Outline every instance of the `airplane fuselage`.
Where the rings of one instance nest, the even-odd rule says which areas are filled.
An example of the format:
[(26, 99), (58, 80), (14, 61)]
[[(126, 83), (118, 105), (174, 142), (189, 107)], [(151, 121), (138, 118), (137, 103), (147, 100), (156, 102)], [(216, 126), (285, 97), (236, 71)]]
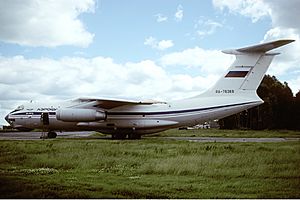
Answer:
[[(158, 132), (171, 128), (191, 126), (227, 116), (261, 104), (263, 102), (258, 98), (254, 99), (246, 96), (242, 97), (231, 96), (222, 98), (210, 97), (193, 98), (167, 103), (158, 103), (147, 105), (127, 105), (101, 111), (105, 113), (105, 119), (92, 121), (80, 122), (73, 122), (57, 120), (57, 110), (65, 108), (72, 108), (78, 103), (73, 101), (60, 102), (53, 104), (46, 104), (32, 103), (24, 104), (22, 110), (16, 111), (9, 114), (8, 118), (16, 128), (43, 129), (57, 131), (68, 130), (72, 131), (79, 130), (96, 130), (108, 134), (120, 133), (125, 134), (135, 133), (140, 135)], [(43, 115), (49, 116), (43, 119)], [(92, 107), (93, 105), (88, 105)]]

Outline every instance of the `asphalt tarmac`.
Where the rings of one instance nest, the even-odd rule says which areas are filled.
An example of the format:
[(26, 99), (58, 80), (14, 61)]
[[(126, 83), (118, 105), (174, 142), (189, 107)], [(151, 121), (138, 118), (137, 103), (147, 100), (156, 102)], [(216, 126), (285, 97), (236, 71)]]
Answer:
[[(0, 135), (0, 140), (40, 140), (43, 133), (41, 133), (43, 132), (1, 132)], [(80, 131), (76, 132), (57, 132), (57, 138), (88, 138), (94, 132), (88, 131)], [(44, 133), (44, 134), (48, 134), (46, 133)]]
[(259, 142), (281, 142), (296, 141), (300, 141), (300, 138), (260, 138), (236, 138), (218, 137), (167, 137), (170, 139), (180, 140), (194, 142)]
[[(150, 137), (153, 138), (162, 139), (173, 140), (177, 140), (195, 142), (281, 142), (296, 141), (300, 141), (300, 138), (245, 138), (238, 138), (218, 137)], [(41, 140), (40, 137), (42, 134), (42, 132), (1, 132), (0, 135), (0, 140)], [(94, 133), (91, 131), (79, 131), (75, 132), (57, 132), (57, 138), (84, 138), (89, 139), (93, 138), (98, 139), (110, 139), (111, 137), (110, 135), (98, 137), (92, 137), (90, 136)]]

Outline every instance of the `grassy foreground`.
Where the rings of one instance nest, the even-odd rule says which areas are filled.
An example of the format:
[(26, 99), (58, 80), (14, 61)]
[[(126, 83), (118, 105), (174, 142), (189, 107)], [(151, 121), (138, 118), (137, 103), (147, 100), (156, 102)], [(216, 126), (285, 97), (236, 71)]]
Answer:
[(300, 142), (260, 143), (202, 143), (166, 140), (158, 138), (147, 138), (142, 140), (130, 141), (119, 141), (95, 139), (64, 139), (25, 141), (0, 141), (0, 198), (300, 198)]

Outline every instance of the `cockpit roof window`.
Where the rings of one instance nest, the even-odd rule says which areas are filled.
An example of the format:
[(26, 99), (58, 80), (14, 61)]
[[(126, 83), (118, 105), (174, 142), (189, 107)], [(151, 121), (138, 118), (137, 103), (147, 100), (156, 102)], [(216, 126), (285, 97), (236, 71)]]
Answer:
[(14, 110), (10, 113), (12, 113), (23, 110), (24, 109), (24, 105), (21, 105), (19, 106)]

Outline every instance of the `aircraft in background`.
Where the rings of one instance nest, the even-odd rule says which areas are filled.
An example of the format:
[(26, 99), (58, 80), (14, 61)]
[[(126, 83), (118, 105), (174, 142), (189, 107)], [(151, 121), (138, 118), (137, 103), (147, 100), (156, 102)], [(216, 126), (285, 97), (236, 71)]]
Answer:
[(203, 123), (208, 121), (222, 118), (262, 104), (263, 100), (258, 97), (256, 91), (264, 76), (273, 58), (277, 53), (266, 53), (269, 51), (295, 41), (293, 40), (278, 40), (275, 41), (232, 50), (225, 50), (221, 52), (235, 55), (236, 59), (223, 76), (218, 80), (214, 86), (198, 96), (181, 100), (167, 102), (151, 101), (133, 101), (112, 99), (92, 98), (80, 98), (73, 100), (55, 103), (49, 102), (38, 103), (34, 102), (22, 105), (8, 114), (5, 118), (8, 123), (13, 127), (17, 129), (42, 129), (47, 131), (49, 139), (57, 136), (56, 131), (95, 130), (107, 134), (111, 134), (113, 139), (140, 139), (141, 135), (154, 133), (174, 128), (185, 127)]

